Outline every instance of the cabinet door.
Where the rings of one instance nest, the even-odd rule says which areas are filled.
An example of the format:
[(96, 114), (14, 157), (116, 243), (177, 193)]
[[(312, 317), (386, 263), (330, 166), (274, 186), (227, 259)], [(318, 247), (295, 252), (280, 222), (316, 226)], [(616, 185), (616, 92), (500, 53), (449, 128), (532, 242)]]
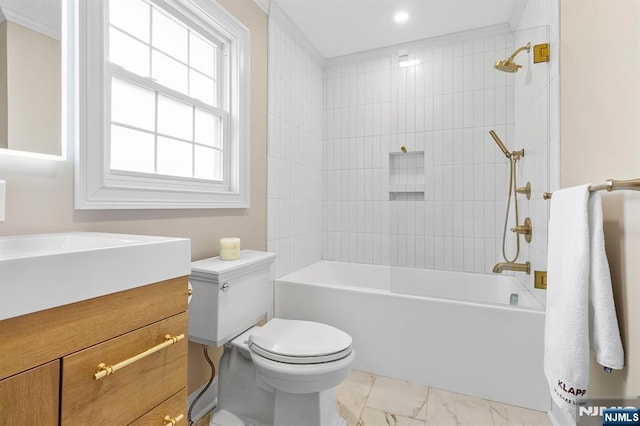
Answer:
[(34, 425), (45, 426), (58, 424), (59, 390), (60, 361), (56, 360), (51, 362), (15, 375), (0, 381), (0, 423), (7, 425)]
[[(91, 347), (63, 358), (62, 369), (61, 414), (61, 424), (72, 426), (106, 424), (122, 425), (130, 423), (186, 387), (187, 375), (187, 313), (182, 313)], [(140, 359), (105, 377), (95, 380), (96, 367), (100, 364), (113, 365), (132, 358), (163, 342), (165, 335), (177, 336), (184, 333), (186, 338)], [(114, 317), (114, 321), (122, 320)]]
[(185, 387), (179, 392), (150, 411), (129, 425), (132, 426), (152, 426), (171, 425), (173, 421), (177, 425), (187, 425), (187, 391)]

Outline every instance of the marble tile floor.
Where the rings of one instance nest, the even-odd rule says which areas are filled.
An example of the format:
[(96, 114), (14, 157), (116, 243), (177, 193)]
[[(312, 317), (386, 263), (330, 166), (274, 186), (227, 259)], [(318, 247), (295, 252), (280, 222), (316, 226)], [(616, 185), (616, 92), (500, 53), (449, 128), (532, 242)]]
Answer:
[(349, 426), (552, 426), (546, 413), (464, 395), (358, 371), (352, 371), (345, 381), (336, 388), (336, 396), (339, 414), (346, 420)]
[[(432, 388), (359, 371), (352, 371), (344, 382), (335, 388), (338, 412), (347, 422), (348, 426), (552, 426), (546, 413)], [(194, 423), (194, 426), (205, 426), (209, 424), (209, 413), (202, 419)]]

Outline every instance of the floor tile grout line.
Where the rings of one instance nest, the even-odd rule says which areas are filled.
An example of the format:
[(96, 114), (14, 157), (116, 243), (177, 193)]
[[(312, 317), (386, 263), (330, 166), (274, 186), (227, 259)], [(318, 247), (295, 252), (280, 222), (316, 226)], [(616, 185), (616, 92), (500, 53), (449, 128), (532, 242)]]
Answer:
[[(378, 411), (382, 413), (387, 414), (385, 411), (375, 408), (368, 406), (368, 400), (371, 394), (377, 380), (379, 376), (371, 373), (366, 373), (371, 375), (374, 379), (371, 384), (359, 416), (357, 420), (357, 426), (366, 426), (363, 421), (362, 418), (365, 408), (369, 408), (371, 410)], [(419, 418), (410, 416), (405, 418), (413, 420), (422, 422), (426, 426), (427, 422), (427, 416), (428, 402), (429, 394), (431, 390), (431, 386), (423, 386), (427, 389), (426, 398), (424, 401), (424, 405), (425, 415), (424, 420)], [(409, 382), (403, 381), (407, 383), (413, 383)], [(398, 380), (397, 378), (393, 380)]]
[[(424, 419), (422, 419), (426, 426), (427, 412), (428, 408), (429, 394), (431, 387), (429, 386), (425, 386), (427, 393), (426, 391), (426, 396), (424, 402), (424, 408), (425, 414)], [(416, 419), (419, 420), (421, 419)]]
[(489, 400), (486, 400), (488, 401), (489, 409), (491, 417), (492, 423), (495, 426), (496, 424), (496, 422), (494, 416), (494, 412), (493, 407), (491, 403), (493, 401)]
[(372, 374), (373, 380), (370, 386), (363, 405), (360, 411), (359, 416), (355, 422), (359, 425), (362, 421), (362, 425), (364, 426), (364, 422), (362, 420), (362, 416), (364, 412), (364, 409), (367, 408), (367, 404), (373, 388), (378, 377), (377, 375)]
[(429, 400), (432, 389), (431, 386), (427, 387), (427, 398), (425, 402), (425, 417), (424, 422), (425, 426), (427, 425), (427, 421), (429, 413)]

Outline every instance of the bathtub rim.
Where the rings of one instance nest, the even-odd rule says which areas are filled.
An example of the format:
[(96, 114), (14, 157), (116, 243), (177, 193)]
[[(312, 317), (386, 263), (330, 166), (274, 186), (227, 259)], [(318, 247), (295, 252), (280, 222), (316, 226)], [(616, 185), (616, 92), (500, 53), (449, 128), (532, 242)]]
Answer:
[[(525, 291), (530, 294), (534, 301), (540, 305), (539, 307), (533, 307), (517, 305), (508, 305), (503, 303), (489, 302), (480, 302), (440, 297), (415, 295), (393, 292), (389, 289), (383, 289), (371, 288), (324, 282), (320, 282), (298, 281), (287, 278), (292, 275), (319, 262), (332, 262), (345, 264), (368, 265), (350, 262), (341, 262), (325, 260), (320, 260), (297, 270), (284, 275), (275, 279), (273, 283), (278, 284), (300, 285), (318, 288), (326, 288), (337, 289), (351, 292), (375, 294), (413, 299), (426, 300), (443, 303), (450, 304), (473, 306), (488, 306), (509, 311), (527, 311), (536, 313), (545, 314), (546, 309), (531, 293), (523, 284), (516, 279), (512, 280)], [(392, 266), (378, 265), (371, 265), (371, 266), (383, 268), (393, 268)], [(451, 272), (449, 271), (437, 271), (440, 272)], [(475, 273), (464, 273), (467, 274), (477, 274)]]

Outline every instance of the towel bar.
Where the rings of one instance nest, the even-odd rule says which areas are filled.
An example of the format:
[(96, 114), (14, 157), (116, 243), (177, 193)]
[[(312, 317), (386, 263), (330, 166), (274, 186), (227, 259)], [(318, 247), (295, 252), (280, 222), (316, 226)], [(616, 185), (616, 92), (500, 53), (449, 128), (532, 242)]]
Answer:
[[(592, 186), (588, 189), (592, 192), (603, 190), (609, 191), (624, 190), (629, 190), (640, 191), (640, 178), (635, 179), (627, 180), (616, 180), (610, 179), (606, 180), (604, 184)], [(543, 193), (543, 197), (546, 201), (552, 197), (552, 193), (548, 192)]]

